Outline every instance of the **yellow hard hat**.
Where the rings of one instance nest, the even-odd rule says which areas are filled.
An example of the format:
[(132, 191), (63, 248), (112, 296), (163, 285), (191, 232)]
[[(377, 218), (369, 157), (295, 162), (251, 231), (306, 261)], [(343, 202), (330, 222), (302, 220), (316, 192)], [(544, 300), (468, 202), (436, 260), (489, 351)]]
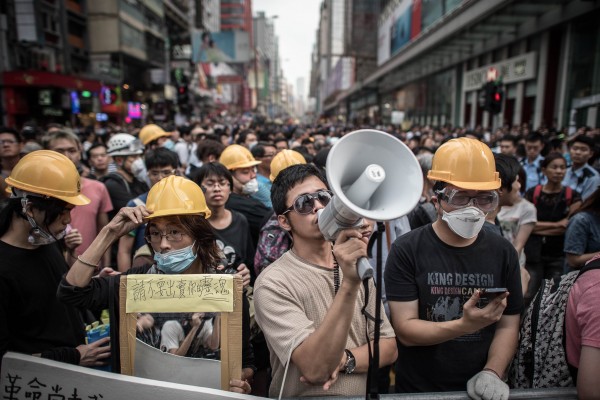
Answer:
[(290, 166), (298, 164), (306, 164), (306, 161), (302, 154), (294, 150), (284, 149), (273, 157), (270, 166), (270, 171), (271, 171), (269, 179), (272, 181), (274, 181), (278, 174), (284, 169)]
[(172, 175), (161, 180), (153, 186), (148, 194), (146, 205), (147, 209), (154, 212), (146, 219), (168, 216), (181, 215), (203, 215), (207, 220), (210, 216), (211, 212), (206, 203), (204, 195), (201, 189), (195, 182), (180, 176), (176, 176)]
[(155, 124), (148, 124), (141, 129), (139, 133), (139, 138), (144, 146), (161, 137), (170, 137), (171, 135), (170, 133), (166, 132), (159, 126)]
[(52, 197), (77, 206), (89, 204), (90, 200), (81, 193), (81, 185), (80, 176), (73, 162), (68, 158), (62, 154), (54, 151), (46, 150), (38, 150), (30, 153), (21, 158), (11, 172), (10, 176), (4, 181), (11, 187), (32, 193)]
[(432, 167), (428, 174), (428, 179), (435, 181), (443, 181), (463, 189), (476, 190), (494, 190), (500, 188), (501, 182), (495, 164), (493, 153), (486, 144), (474, 139), (466, 138), (459, 138), (450, 140), (438, 148), (434, 155), (432, 162)]
[(256, 161), (248, 149), (240, 145), (233, 144), (226, 147), (219, 158), (219, 162), (224, 165), (227, 169), (232, 170), (251, 167), (255, 166), (261, 163), (260, 161)]

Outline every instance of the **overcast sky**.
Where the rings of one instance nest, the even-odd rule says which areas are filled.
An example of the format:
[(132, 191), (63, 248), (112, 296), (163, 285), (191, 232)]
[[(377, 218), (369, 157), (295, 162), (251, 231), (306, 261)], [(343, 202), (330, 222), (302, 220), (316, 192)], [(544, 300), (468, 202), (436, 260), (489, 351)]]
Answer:
[(259, 11), (264, 11), (267, 17), (278, 16), (274, 21), (276, 34), (279, 38), (279, 47), (283, 73), (287, 80), (295, 87), (298, 78), (303, 77), (305, 81), (305, 94), (308, 95), (308, 82), (310, 77), (311, 61), (311, 53), (315, 41), (319, 18), (319, 11), (322, 0), (252, 0), (253, 16)]

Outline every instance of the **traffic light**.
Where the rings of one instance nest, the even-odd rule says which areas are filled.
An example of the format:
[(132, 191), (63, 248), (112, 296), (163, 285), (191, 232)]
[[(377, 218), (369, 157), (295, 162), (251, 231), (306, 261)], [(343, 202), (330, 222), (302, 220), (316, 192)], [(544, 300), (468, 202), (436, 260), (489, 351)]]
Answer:
[(188, 108), (189, 104), (189, 95), (187, 86), (180, 86), (177, 90), (177, 103), (179, 107), (182, 112), (186, 112)]
[(501, 85), (494, 81), (490, 81), (485, 84), (483, 88), (484, 92), (484, 104), (483, 109), (493, 114), (499, 114), (502, 110), (502, 106), (504, 94)]

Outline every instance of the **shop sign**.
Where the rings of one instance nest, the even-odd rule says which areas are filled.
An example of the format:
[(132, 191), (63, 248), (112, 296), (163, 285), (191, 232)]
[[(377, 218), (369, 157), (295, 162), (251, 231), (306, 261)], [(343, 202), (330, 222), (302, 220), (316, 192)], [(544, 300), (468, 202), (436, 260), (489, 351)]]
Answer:
[(42, 115), (46, 116), (61, 117), (64, 115), (63, 110), (61, 109), (47, 107), (43, 107), (45, 108), (42, 108)]
[(52, 105), (52, 91), (50, 90), (39, 90), (38, 95), (38, 104), (44, 106), (48, 106)]
[(467, 91), (480, 90), (487, 81), (489, 71), (493, 69), (497, 71), (499, 80), (500, 78), (503, 84), (507, 84), (534, 79), (536, 76), (536, 52), (531, 52), (526, 54), (515, 57), (502, 61), (465, 72), (463, 76), (463, 91)]

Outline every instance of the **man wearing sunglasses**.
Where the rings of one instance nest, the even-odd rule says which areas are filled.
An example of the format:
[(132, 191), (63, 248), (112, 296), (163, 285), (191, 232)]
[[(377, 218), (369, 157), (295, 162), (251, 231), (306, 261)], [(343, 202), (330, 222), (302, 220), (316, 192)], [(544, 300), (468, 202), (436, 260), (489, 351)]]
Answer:
[[(282, 392), (284, 397), (337, 395), (354, 396), (365, 393), (368, 364), (368, 342), (372, 341), (374, 326), (370, 320), (367, 325), (361, 311), (365, 303), (365, 291), (356, 271), (356, 262), (361, 257), (366, 257), (368, 237), (362, 235), (360, 229), (346, 229), (340, 233), (334, 245), (325, 240), (318, 227), (317, 212), (328, 204), (332, 196), (319, 169), (311, 164), (299, 164), (283, 169), (274, 180), (271, 193), (271, 198), (280, 226), (291, 234), (293, 247), (261, 273), (254, 286), (256, 320), (264, 333), (270, 353), (272, 379), (269, 396), (274, 397)], [(393, 330), (384, 314), (381, 328), (380, 367), (393, 363), (397, 353)], [(374, 316), (375, 303), (373, 280), (368, 280), (370, 294), (367, 312)], [(364, 336), (369, 332), (369, 340)]]
[[(398, 362), (396, 366), (396, 392), (411, 392), (467, 391), (472, 399), (496, 400), (508, 398), (509, 389), (503, 380), (518, 343), (519, 315), (523, 307), (518, 256), (510, 242), (498, 235), (481, 230), (487, 214), (496, 209), (499, 200), (497, 190), (501, 183), (495, 167), (494, 157), (488, 146), (475, 139), (462, 138), (450, 140), (435, 152), (428, 178), (435, 182), (433, 200), (438, 216), (435, 222), (412, 231), (396, 240), (387, 259), (384, 278), (394, 329), (398, 338)], [(482, 289), (505, 288), (508, 289), (495, 297), (484, 297)]]

